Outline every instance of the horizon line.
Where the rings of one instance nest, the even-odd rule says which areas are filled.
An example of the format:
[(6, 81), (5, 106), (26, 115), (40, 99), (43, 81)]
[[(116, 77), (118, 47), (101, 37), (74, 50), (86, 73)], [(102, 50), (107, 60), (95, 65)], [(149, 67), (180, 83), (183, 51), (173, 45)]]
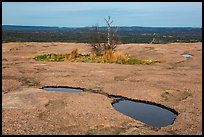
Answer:
[[(42, 25), (23, 25), (9, 24), (2, 24), (2, 26), (17, 26), (32, 27), (50, 27), (65, 28), (81, 28), (90, 27), (94, 27), (94, 25), (90, 26), (56, 26)], [(128, 25), (129, 26), (121, 25), (115, 26), (117, 25), (111, 27), (150, 27), (155, 28), (153, 27), (158, 28), (166, 28), (164, 27), (169, 28), (167, 27), (172, 28), (180, 28), (178, 27), (183, 28), (181, 27), (186, 28), (202, 28), (202, 25), (201, 27), (197, 26), (144, 26), (130, 25), (132, 26)], [(105, 26), (97, 26), (100, 27), (107, 27)]]

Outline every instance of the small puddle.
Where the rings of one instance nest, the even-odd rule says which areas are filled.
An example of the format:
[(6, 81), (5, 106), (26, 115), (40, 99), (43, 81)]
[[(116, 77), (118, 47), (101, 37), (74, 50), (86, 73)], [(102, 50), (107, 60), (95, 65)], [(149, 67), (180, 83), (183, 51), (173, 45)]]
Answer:
[(119, 99), (121, 100), (116, 99), (119, 101), (115, 101), (113, 104), (113, 107), (118, 111), (136, 120), (138, 120), (144, 123), (152, 126), (158, 128), (173, 124), (174, 121), (177, 115), (174, 113), (166, 109), (155, 105), (139, 102), (127, 100), (125, 100)]
[(76, 88), (64, 87), (61, 86), (59, 87), (46, 86), (41, 88), (47, 91), (51, 91), (56, 92), (54, 91), (67, 92), (82, 92), (83, 90), (79, 88)]
[(191, 58), (193, 56), (190, 54), (180, 54), (184, 57), (187, 58)]

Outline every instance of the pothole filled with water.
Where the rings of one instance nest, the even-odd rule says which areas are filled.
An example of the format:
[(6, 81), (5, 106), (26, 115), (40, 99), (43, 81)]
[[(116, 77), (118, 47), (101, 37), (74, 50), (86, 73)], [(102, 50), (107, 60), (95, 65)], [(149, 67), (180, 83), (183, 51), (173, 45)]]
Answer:
[(193, 56), (190, 54), (181, 54), (183, 58), (184, 57), (187, 58), (191, 58)]
[(178, 112), (173, 112), (162, 107), (160, 107), (156, 105), (145, 103), (135, 101), (119, 99), (112, 104), (115, 109), (120, 112), (136, 120), (138, 120), (148, 125), (150, 125), (154, 127), (159, 128), (169, 125), (173, 124), (173, 123), (176, 118), (177, 114), (176, 113)]
[(41, 88), (47, 91), (58, 92), (58, 91), (63, 92), (82, 92), (83, 90), (79, 88), (65, 87), (60, 86), (60, 87), (49, 86), (45, 86)]
[(110, 95), (99, 90), (89, 90), (80, 88), (66, 87), (61, 86), (57, 87), (53, 86), (45, 86), (41, 88), (47, 91), (60, 92), (85, 92), (85, 91), (93, 93), (101, 94), (106, 96), (112, 99), (112, 104), (113, 108), (122, 113), (134, 119), (142, 122), (148, 125), (158, 128), (173, 124), (173, 123), (176, 118), (178, 114), (175, 110), (171, 109), (161, 105), (150, 103), (148, 103), (144, 101), (134, 101), (130, 99), (126, 99), (125, 97), (120, 96)]

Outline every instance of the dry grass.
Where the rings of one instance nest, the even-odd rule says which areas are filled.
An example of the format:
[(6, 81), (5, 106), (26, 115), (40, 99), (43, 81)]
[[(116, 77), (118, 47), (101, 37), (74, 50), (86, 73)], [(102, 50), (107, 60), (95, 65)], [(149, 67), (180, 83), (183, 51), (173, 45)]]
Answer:
[(66, 54), (65, 57), (64, 61), (69, 61), (74, 59), (78, 57), (79, 54), (78, 49), (73, 50), (71, 53)]
[(125, 54), (121, 52), (110, 50), (106, 51), (102, 56), (102, 59), (105, 60), (110, 60), (115, 62), (119, 60), (123, 61), (127, 61), (129, 59), (128, 55)]

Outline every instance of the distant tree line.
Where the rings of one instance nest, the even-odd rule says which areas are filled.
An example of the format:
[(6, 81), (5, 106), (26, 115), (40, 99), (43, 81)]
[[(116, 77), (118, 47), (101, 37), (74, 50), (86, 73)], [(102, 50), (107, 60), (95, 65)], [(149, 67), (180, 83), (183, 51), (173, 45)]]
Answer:
[[(202, 28), (158, 28), (126, 27), (118, 27), (117, 32), (117, 39), (122, 43), (148, 43), (152, 42), (153, 39), (155, 39), (153, 44), (162, 43), (183, 42), (202, 42)], [(69, 42), (84, 43), (88, 43), (92, 42), (92, 33), (95, 28), (96, 27), (86, 27), (84, 28), (69, 29), (49, 30), (44, 29), (40, 30), (22, 30), (24, 29), (17, 30), (19, 29), (2, 30), (2, 42), (56, 42)], [(107, 28), (102, 27), (98, 27), (99, 30), (104, 30)]]

